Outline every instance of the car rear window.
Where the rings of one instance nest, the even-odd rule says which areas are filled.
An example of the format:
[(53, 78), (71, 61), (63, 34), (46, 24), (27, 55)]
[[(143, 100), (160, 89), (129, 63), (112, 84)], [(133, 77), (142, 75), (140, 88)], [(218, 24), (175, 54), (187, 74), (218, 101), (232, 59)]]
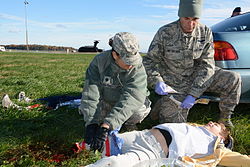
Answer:
[(226, 19), (212, 26), (211, 28), (213, 32), (226, 32), (243, 31), (250, 31), (250, 13), (245, 13), (247, 14), (244, 14), (236, 16), (229, 18)]

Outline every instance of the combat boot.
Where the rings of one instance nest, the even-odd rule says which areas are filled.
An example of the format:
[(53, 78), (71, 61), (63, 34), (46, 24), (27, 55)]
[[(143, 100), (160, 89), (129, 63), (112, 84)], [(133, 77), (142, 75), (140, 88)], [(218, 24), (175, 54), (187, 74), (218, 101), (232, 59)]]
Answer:
[(222, 112), (220, 113), (220, 117), (218, 122), (221, 123), (223, 123), (226, 127), (233, 128), (234, 128), (234, 126), (232, 122), (231, 123), (231, 118), (232, 112), (230, 111), (226, 111), (228, 112)]

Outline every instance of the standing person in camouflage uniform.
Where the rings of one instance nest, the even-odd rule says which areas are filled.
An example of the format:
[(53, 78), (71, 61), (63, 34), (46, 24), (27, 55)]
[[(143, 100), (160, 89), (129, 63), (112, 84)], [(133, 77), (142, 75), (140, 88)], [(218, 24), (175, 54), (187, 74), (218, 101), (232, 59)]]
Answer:
[(85, 142), (90, 145), (91, 149), (96, 150), (102, 150), (104, 142), (109, 131), (121, 127), (124, 122), (127, 127), (136, 127), (136, 123), (140, 123), (148, 114), (150, 111), (150, 102), (148, 98), (149, 92), (147, 89), (147, 77), (145, 69), (142, 63), (142, 58), (139, 52), (139, 46), (137, 40), (131, 33), (125, 32), (120, 32), (115, 35), (109, 43), (112, 47), (112, 50), (106, 51), (96, 56), (95, 57), (88, 68), (86, 74), (86, 78), (80, 106), (80, 112), (84, 115), (84, 119), (86, 128), (85, 133)]
[[(177, 20), (160, 28), (156, 34), (149, 48), (148, 53), (144, 58), (143, 62), (148, 75), (148, 83), (150, 87), (154, 89), (157, 94), (162, 95), (155, 105), (151, 112), (157, 115), (159, 112), (159, 118), (161, 123), (166, 122), (186, 122), (189, 109), (195, 104), (196, 99), (202, 95), (205, 91), (217, 93), (220, 95), (221, 100), (219, 104), (220, 112), (220, 117), (219, 121), (229, 126), (233, 126), (233, 125), (230, 119), (235, 107), (239, 102), (241, 90), (241, 79), (239, 74), (234, 72), (225, 70), (215, 67), (214, 56), (213, 38), (211, 30), (206, 26), (198, 22), (201, 15), (202, 0), (180, 0), (178, 14), (180, 18)], [(168, 90), (168, 85), (178, 92), (170, 97)]]

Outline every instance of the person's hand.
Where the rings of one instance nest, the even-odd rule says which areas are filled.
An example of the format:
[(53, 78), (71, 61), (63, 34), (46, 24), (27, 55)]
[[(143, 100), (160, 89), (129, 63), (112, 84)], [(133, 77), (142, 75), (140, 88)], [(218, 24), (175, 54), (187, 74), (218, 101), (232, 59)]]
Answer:
[(104, 127), (99, 127), (96, 132), (96, 136), (94, 137), (92, 142), (90, 144), (90, 148), (95, 151), (95, 150), (99, 150), (97, 151), (102, 152), (104, 148), (105, 140), (106, 140), (108, 135), (109, 129)]
[(93, 141), (94, 136), (95, 138), (96, 132), (99, 126), (97, 125), (99, 124), (90, 124), (88, 125), (87, 126), (85, 130), (85, 141), (88, 145), (89, 144)]
[(187, 95), (183, 102), (182, 102), (180, 106), (184, 109), (188, 109), (192, 108), (192, 107), (195, 103), (196, 98), (190, 95)]
[(155, 87), (155, 92), (159, 95), (167, 95), (168, 94), (166, 90), (167, 89), (167, 85), (163, 82), (157, 82), (157, 83)]

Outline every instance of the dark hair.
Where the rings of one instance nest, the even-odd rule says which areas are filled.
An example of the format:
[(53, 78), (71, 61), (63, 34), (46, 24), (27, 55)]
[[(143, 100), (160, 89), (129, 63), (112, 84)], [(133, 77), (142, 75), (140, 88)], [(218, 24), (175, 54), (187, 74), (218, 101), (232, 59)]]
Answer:
[(232, 11), (235, 12), (241, 12), (241, 7), (237, 7)]
[(110, 38), (108, 44), (112, 47), (113, 42), (113, 38)]

